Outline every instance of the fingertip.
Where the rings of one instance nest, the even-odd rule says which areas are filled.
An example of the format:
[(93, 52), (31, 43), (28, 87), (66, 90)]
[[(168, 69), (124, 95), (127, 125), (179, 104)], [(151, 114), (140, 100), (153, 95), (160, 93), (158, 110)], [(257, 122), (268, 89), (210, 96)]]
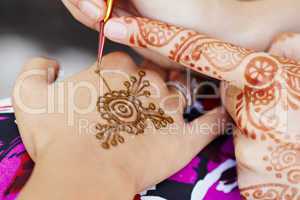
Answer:
[(118, 18), (114, 18), (107, 21), (107, 22), (104, 29), (104, 33), (106, 37), (114, 41), (122, 42), (126, 42), (126, 40), (128, 36), (128, 28), (125, 23), (118, 19)]
[(70, 12), (73, 17), (80, 22), (90, 28), (99, 31), (99, 21), (103, 20), (106, 13), (107, 8), (106, 3), (102, 0), (62, 0), (62, 1), (65, 6)]
[(58, 61), (56, 60), (44, 57), (37, 57), (39, 58), (34, 58), (26, 62), (23, 68), (22, 73), (27, 72), (25, 73), (30, 73), (31, 70), (33, 74), (34, 72), (36, 70), (41, 70), (45, 71), (45, 74), (47, 74), (47, 83), (50, 84), (54, 82), (57, 78), (59, 73), (60, 65)]
[(81, 0), (83, 1), (79, 1), (77, 6), (78, 8), (84, 15), (93, 20), (98, 21), (103, 19), (106, 13), (106, 5), (102, 2), (100, 1), (96, 3), (93, 2), (88, 0)]

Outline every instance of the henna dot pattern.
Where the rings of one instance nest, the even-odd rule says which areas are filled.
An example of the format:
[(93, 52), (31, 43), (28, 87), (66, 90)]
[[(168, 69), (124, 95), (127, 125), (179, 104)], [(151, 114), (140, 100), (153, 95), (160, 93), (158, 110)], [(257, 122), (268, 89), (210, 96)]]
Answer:
[(290, 183), (293, 184), (300, 184), (300, 145), (298, 144), (285, 144), (278, 146), (275, 150), (271, 150), (270, 155), (265, 157), (264, 161), (268, 163), (267, 168), (270, 169), (269, 171), (275, 172), (274, 176), (279, 179), (284, 178)]
[(97, 107), (101, 117), (108, 123), (104, 124), (96, 124), (97, 133), (96, 137), (102, 142), (102, 146), (104, 149), (108, 149), (112, 146), (116, 146), (125, 142), (125, 138), (120, 134), (124, 132), (133, 135), (138, 135), (143, 134), (145, 129), (147, 126), (147, 121), (151, 121), (156, 129), (160, 129), (165, 127), (169, 124), (175, 123), (171, 117), (166, 115), (164, 111), (153, 103), (149, 103), (146, 107), (142, 102), (141, 97), (151, 97), (151, 92), (146, 89), (150, 87), (150, 82), (147, 80), (143, 80), (146, 74), (143, 70), (138, 73), (138, 78), (134, 76), (131, 76), (129, 81), (125, 81), (123, 84), (126, 89), (120, 90), (113, 90), (98, 98)]

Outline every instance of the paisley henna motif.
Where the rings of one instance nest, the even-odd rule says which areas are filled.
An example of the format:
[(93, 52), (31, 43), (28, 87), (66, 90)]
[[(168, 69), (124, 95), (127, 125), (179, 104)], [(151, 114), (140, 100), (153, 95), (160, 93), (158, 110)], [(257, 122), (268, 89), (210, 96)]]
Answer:
[(143, 47), (147, 47), (148, 45), (158, 47), (162, 47), (166, 45), (176, 37), (176, 36), (184, 29), (173, 26), (157, 21), (152, 20), (143, 18), (139, 18), (135, 19), (130, 17), (126, 17), (125, 22), (129, 23), (133, 23), (133, 21), (137, 23), (139, 28), (139, 34), (137, 35), (132, 35), (130, 39), (131, 44), (137, 45)]
[(275, 174), (275, 177), (279, 179), (284, 179), (288, 181), (289, 183), (299, 185), (300, 183), (300, 144), (283, 144), (285, 145), (281, 145), (274, 149), (271, 147), (269, 147), (270, 154), (269, 156), (265, 156), (264, 155), (263, 160), (268, 163), (266, 170)]
[(132, 76), (129, 81), (124, 82), (125, 90), (115, 90), (107, 93), (100, 97), (97, 104), (98, 110), (101, 116), (108, 123), (104, 124), (97, 124), (96, 128), (98, 132), (96, 136), (99, 140), (103, 141), (102, 147), (106, 149), (110, 148), (111, 145), (116, 146), (120, 143), (124, 143), (125, 140), (121, 133), (126, 133), (134, 135), (143, 134), (148, 120), (152, 122), (156, 129), (160, 129), (174, 122), (172, 118), (166, 115), (162, 109), (157, 107), (154, 103), (151, 103), (145, 107), (140, 97), (150, 97), (151, 95), (150, 91), (146, 89), (150, 86), (149, 81), (143, 79), (146, 73), (140, 70), (139, 74), (139, 78)]
[(299, 200), (300, 196), (299, 188), (298, 190), (297, 187), (291, 187), (287, 185), (281, 184), (276, 184), (270, 183), (272, 184), (265, 184), (253, 186), (241, 189), (241, 194), (243, 198), (243, 199), (260, 200)]
[(132, 34), (130, 37), (129, 42), (133, 45), (145, 48), (165, 48), (170, 49), (169, 58), (175, 61), (191, 67), (197, 71), (205, 70), (211, 72), (212, 76), (219, 79), (221, 79), (220, 72), (227, 72), (233, 70), (238, 67), (241, 63), (252, 51), (218, 40), (213, 39), (193, 31), (189, 31), (182, 28), (153, 20), (141, 18), (125, 17), (125, 22), (131, 24), (136, 23), (139, 29), (138, 34)]
[[(225, 72), (233, 70), (238, 67), (246, 56), (251, 53), (245, 49), (239, 48), (235, 46), (228, 43), (223, 42), (216, 40), (209, 39), (204, 37), (199, 37), (199, 34), (198, 37), (186, 37), (189, 38), (187, 41), (183, 41), (176, 45), (176, 49), (171, 51), (169, 58), (176, 61), (195, 68), (195, 67), (199, 69), (204, 63), (212, 70), (221, 72)], [(190, 36), (193, 34), (191, 32), (187, 32), (188, 36)]]
[(281, 92), (280, 85), (275, 83), (262, 90), (258, 90), (247, 86), (245, 86), (244, 92), (237, 96), (236, 111), (236, 120), (238, 127), (242, 130), (242, 134), (244, 134), (249, 137), (253, 139), (259, 139), (265, 140), (267, 136), (266, 133), (275, 130), (280, 124), (280, 120), (277, 116), (273, 111), (274, 107), (279, 103)]

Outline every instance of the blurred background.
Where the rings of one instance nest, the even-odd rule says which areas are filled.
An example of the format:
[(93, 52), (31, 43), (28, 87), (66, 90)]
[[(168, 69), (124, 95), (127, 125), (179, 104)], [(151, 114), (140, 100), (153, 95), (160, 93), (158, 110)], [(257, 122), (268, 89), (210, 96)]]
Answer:
[[(0, 99), (9, 97), (11, 93), (15, 79), (25, 61), (33, 57), (42, 56), (52, 58), (58, 60), (61, 65), (62, 70), (59, 78), (63, 78), (79, 71), (89, 66), (95, 62), (97, 51), (97, 33), (85, 27), (76, 21), (69, 13), (60, 0), (28, 0), (24, 1), (18, 0), (0, 0), (0, 91)], [(109, 42), (105, 49), (106, 53), (118, 50), (126, 51), (135, 56), (135, 54), (126, 47), (114, 44)]]

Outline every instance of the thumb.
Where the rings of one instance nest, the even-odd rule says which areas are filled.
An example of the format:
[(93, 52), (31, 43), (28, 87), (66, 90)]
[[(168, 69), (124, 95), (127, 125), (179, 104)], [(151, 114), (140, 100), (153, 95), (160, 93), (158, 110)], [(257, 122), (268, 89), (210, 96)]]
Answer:
[(41, 115), (46, 113), (47, 103), (48, 86), (56, 80), (58, 73), (59, 68), (59, 64), (55, 61), (42, 58), (35, 58), (26, 63), (23, 68), (16, 81), (13, 93), (13, 105), (15, 112), (17, 122), (22, 138), (27, 150), (33, 160), (36, 158), (36, 153), (33, 136), (34, 132), (31, 128), (25, 125), (24, 121), (30, 122), (29, 124), (36, 122), (37, 115)]
[(13, 96), (14, 106), (22, 107), (24, 108), (30, 105), (35, 106), (40, 105), (42, 99), (46, 99), (47, 92), (48, 86), (54, 82), (57, 78), (59, 69), (59, 65), (57, 61), (47, 59), (43, 58), (36, 58), (27, 62), (24, 66), (15, 83), (14, 91), (13, 92)]
[(206, 146), (216, 138), (222, 135), (223, 134), (229, 134), (233, 125), (228, 115), (224, 109), (225, 108), (219, 107), (213, 110), (208, 112), (204, 115), (198, 118), (192, 122), (186, 125), (185, 128), (184, 132), (191, 137), (187, 137), (189, 146), (189, 148), (195, 151), (194, 153), (198, 153), (200, 149), (198, 148)]
[(271, 44), (269, 51), (269, 53), (273, 54), (274, 55), (281, 56), (287, 58), (293, 59), (299, 61), (300, 59), (300, 34), (298, 33), (282, 33), (275, 38)]

